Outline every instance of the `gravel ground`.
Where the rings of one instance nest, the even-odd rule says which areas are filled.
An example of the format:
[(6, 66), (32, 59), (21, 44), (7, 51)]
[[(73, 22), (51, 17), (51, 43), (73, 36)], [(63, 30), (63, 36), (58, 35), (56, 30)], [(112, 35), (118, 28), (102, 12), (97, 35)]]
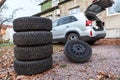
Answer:
[[(34, 75), (30, 76), (17, 75), (14, 71), (13, 66), (13, 60), (14, 58), (13, 53), (13, 49), (7, 49), (6, 53), (0, 58), (0, 80), (120, 80), (120, 45), (108, 45), (104, 44), (100, 45), (101, 44), (94, 44), (96, 45), (92, 45), (93, 53), (93, 54), (89, 62), (83, 64), (77, 63), (72, 63), (68, 61), (68, 60), (63, 53), (63, 46), (65, 45), (54, 45), (54, 53), (56, 54), (53, 54), (53, 68), (50, 70), (41, 74)], [(57, 51), (55, 51), (55, 47), (58, 47)]]

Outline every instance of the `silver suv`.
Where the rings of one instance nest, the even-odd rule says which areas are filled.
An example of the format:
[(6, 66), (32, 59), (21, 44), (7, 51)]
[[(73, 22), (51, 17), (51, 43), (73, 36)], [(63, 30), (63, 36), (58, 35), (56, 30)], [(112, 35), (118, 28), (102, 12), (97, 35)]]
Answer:
[[(53, 22), (53, 27), (51, 33), (52, 31), (53, 37), (53, 42), (65, 42), (69, 40), (77, 39), (86, 41), (90, 43), (94, 43), (96, 41), (105, 37), (106, 36), (106, 32), (103, 26), (105, 24), (102, 22), (96, 21), (96, 25), (98, 26), (93, 26), (93, 21), (87, 19), (84, 13), (79, 13), (77, 14), (69, 15), (65, 17), (63, 17), (54, 21)], [(98, 27), (99, 26), (101, 27)]]
[[(105, 10), (105, 8), (111, 7), (114, 3), (114, 1), (112, 0), (93, 0), (93, 3), (90, 5), (88, 7), (85, 12), (86, 13), (81, 13), (77, 14), (69, 15), (65, 17), (60, 18), (60, 19), (53, 21), (53, 27), (52, 31), (53, 35), (53, 41), (58, 42), (65, 42), (69, 40), (78, 39), (86, 41), (92, 44), (96, 41), (105, 37), (106, 36), (106, 32), (104, 28), (104, 22), (103, 22), (97, 17), (97, 13), (98, 14), (103, 11)], [(97, 25), (93, 25), (93, 22), (97, 23), (95, 24)]]

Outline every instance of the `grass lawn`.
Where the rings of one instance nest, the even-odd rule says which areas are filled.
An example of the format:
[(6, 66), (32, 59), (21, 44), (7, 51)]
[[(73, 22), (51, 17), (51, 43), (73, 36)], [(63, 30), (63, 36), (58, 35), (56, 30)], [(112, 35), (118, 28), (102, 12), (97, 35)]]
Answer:
[(0, 48), (10, 47), (14, 47), (14, 44), (10, 43), (2, 43), (4, 44), (0, 44)]

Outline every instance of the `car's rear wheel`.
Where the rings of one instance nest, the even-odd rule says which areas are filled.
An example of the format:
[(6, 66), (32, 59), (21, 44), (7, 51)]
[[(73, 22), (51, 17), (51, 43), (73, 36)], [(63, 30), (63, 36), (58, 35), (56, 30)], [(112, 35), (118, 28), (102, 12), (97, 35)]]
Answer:
[(79, 40), (80, 38), (78, 34), (74, 33), (69, 33), (71, 34), (68, 34), (66, 42), (70, 40)]

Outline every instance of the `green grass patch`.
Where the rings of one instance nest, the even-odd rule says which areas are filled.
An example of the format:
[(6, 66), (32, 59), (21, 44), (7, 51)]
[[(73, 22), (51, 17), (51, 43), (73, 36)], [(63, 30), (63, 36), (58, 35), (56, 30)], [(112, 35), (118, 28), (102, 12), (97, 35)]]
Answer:
[(67, 64), (63, 64), (61, 65), (59, 66), (63, 68), (67, 67)]
[(4, 44), (0, 44), (0, 48), (5, 47), (14, 47), (14, 44), (12, 43), (2, 43)]

